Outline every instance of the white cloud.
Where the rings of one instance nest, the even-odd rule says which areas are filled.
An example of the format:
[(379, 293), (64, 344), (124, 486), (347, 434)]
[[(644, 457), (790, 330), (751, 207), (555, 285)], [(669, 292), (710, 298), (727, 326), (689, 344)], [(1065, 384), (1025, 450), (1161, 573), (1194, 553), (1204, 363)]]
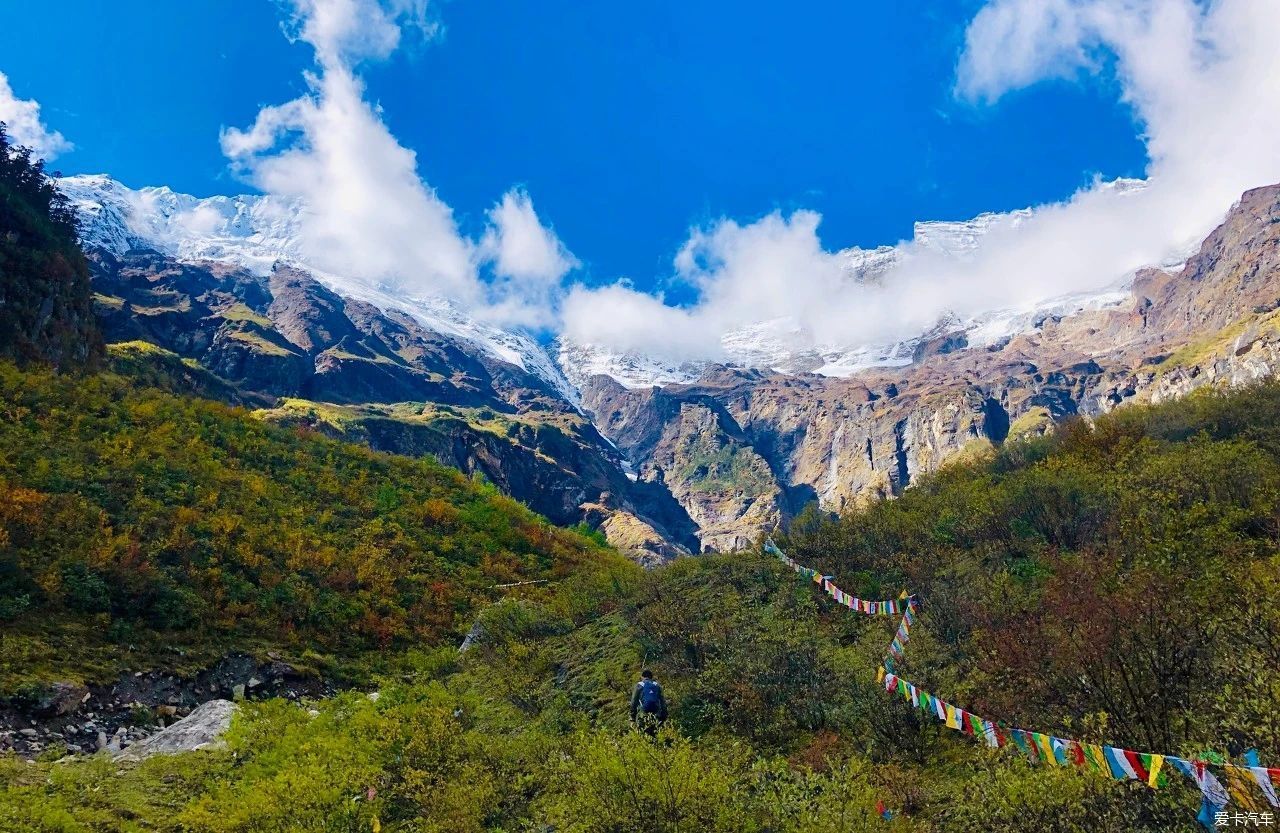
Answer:
[[(285, 104), (263, 107), (248, 129), (225, 128), (221, 138), (223, 151), (253, 184), (269, 194), (300, 201), (306, 208), (301, 225), (300, 246), (308, 262), (324, 272), (383, 285), (410, 296), (446, 296), (495, 321), (545, 325), (559, 294), (559, 278), (575, 263), (551, 233), (541, 227), (527, 195), (512, 192), (495, 211), (492, 248), (462, 236), (449, 206), (419, 177), (416, 154), (399, 143), (365, 95), (357, 69), (361, 61), (385, 59), (399, 46), (406, 29), (428, 37), (436, 31), (427, 14), (426, 0), (294, 0), (290, 34), (314, 48), (318, 71), (305, 75), (310, 92)], [(494, 258), (499, 281), (485, 281), (480, 271)]]
[(380, 59), (388, 57), (400, 43), (402, 20), (429, 35), (435, 30), (428, 22), (426, 0), (414, 3), (382, 3), (365, 0), (294, 0), (293, 17), (291, 22), (292, 36), (313, 46), (322, 65), (344, 64), (350, 65), (366, 58)]
[(73, 145), (58, 132), (49, 130), (41, 121), (39, 104), (32, 100), (25, 100), (16, 97), (5, 74), (0, 71), (0, 121), (5, 123), (7, 131), (13, 143), (31, 148), (36, 156), (47, 161), (73, 149)]
[[(1141, 125), (1150, 160), (1147, 186), (1136, 193), (1098, 183), (1063, 202), (1042, 206), (1022, 222), (997, 224), (973, 257), (956, 261), (914, 244), (900, 244), (901, 262), (876, 285), (862, 285), (841, 274), (840, 254), (824, 250), (817, 235), (817, 214), (769, 215), (745, 226), (728, 219), (694, 232), (676, 259), (676, 275), (697, 289), (697, 303), (686, 309), (666, 313), (660, 300), (620, 287), (577, 291), (564, 308), (567, 335), (621, 349), (673, 352), (667, 324), (675, 319), (699, 331), (699, 337), (677, 339), (687, 358), (711, 357), (722, 334), (763, 319), (788, 318), (816, 344), (862, 344), (915, 335), (950, 311), (965, 316), (1110, 285), (1138, 267), (1163, 261), (1202, 239), (1244, 190), (1280, 180), (1280, 49), (1280, 2), (1259, 0), (990, 0), (971, 21), (957, 71), (956, 94), (975, 103), (993, 103), (1010, 91), (1048, 79), (1078, 77), (1114, 66), (1126, 100)], [(644, 338), (646, 317), (661, 322)], [(599, 323), (606, 309), (609, 327)]]
[(579, 264), (551, 229), (542, 224), (527, 193), (513, 188), (488, 212), (489, 226), (479, 245), (480, 258), (490, 262), (497, 279), (490, 290), (495, 302), (491, 317), (536, 328), (546, 328), (555, 324), (554, 315), (564, 276)]
[(563, 318), (573, 326), (568, 333), (581, 342), (607, 345), (621, 352), (640, 352), (657, 358), (677, 361), (690, 357), (715, 359), (721, 355), (718, 333), (703, 324), (701, 310), (688, 310), (665, 304), (662, 298), (636, 291), (623, 282), (595, 289), (577, 286), (570, 291), (563, 304)]

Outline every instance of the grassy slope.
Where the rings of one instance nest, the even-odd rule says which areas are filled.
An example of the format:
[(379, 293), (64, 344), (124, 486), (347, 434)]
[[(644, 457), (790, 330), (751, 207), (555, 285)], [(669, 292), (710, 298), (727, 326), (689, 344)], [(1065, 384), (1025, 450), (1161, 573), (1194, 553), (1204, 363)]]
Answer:
[[(888, 698), (871, 679), (893, 624), (849, 615), (765, 557), (744, 555), (685, 560), (630, 580), (598, 579), (590, 592), (570, 581), (484, 608), (485, 642), (460, 659), (451, 648), (404, 650), (377, 703), (353, 693), (321, 705), (318, 719), (284, 702), (254, 706), (239, 720), (229, 751), (156, 762), (119, 772), (107, 763), (0, 765), (0, 816), (39, 818), (34, 830), (130, 829), (199, 831), (336, 830), (437, 830), (695, 830), (1148, 831), (1193, 830), (1198, 797), (1178, 778), (1159, 791), (1070, 770), (1029, 766), (1009, 750), (991, 751)], [(1185, 754), (1225, 753), (1234, 739), (1258, 747), (1265, 762), (1280, 760), (1280, 728), (1273, 705), (1280, 688), (1277, 533), (1280, 504), (1280, 386), (1123, 412), (1091, 428), (1071, 424), (1053, 437), (1007, 445), (996, 454), (942, 471), (899, 498), (838, 520), (812, 515), (800, 519), (784, 544), (798, 557), (836, 575), (847, 589), (874, 598), (909, 586), (925, 599), (904, 670), (912, 679), (984, 715), (1067, 736)], [(677, 735), (658, 745), (624, 732), (626, 693), (641, 662), (653, 665), (667, 688)], [(900, 813), (891, 826), (873, 816), (877, 800)]]
[(629, 565), (593, 540), (554, 528), (519, 504), (430, 461), (399, 458), (268, 425), (241, 410), (136, 386), (121, 376), (67, 378), (0, 365), (0, 607), (6, 633), (0, 648), (0, 693), (35, 678), (102, 677), (128, 665), (198, 663), (231, 644), (276, 645), (296, 656), (305, 651), (346, 659), (376, 655), (382, 649), (454, 639), (469, 627), (474, 610), (491, 599), (494, 583), (527, 579), (629, 575)]

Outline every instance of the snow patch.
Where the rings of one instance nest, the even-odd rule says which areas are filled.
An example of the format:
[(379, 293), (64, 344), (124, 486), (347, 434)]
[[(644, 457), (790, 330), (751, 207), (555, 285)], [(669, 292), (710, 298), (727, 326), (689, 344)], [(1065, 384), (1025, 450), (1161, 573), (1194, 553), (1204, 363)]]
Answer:
[(504, 330), (474, 319), (445, 297), (405, 297), (391, 288), (321, 270), (308, 263), (300, 243), (300, 228), (306, 209), (301, 201), (258, 195), (195, 197), (175, 192), (166, 187), (129, 188), (105, 175), (83, 175), (59, 178), (56, 185), (79, 215), (81, 244), (87, 248), (98, 248), (118, 257), (138, 248), (155, 251), (183, 262), (211, 261), (231, 264), (265, 276), (279, 263), (301, 268), (338, 294), (367, 302), (385, 310), (395, 309), (408, 313), (429, 329), (465, 340), (487, 355), (536, 375), (576, 406), (579, 395), (544, 348), (532, 337), (521, 332)]

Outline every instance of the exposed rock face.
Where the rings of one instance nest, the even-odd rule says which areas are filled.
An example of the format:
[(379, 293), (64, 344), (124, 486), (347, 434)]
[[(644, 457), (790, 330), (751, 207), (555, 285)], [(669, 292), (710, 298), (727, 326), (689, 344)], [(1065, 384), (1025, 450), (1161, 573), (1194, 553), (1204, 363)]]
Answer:
[(155, 755), (166, 755), (217, 747), (223, 743), (222, 737), (230, 726), (237, 707), (232, 701), (217, 699), (208, 701), (194, 709), (190, 714), (167, 727), (137, 742), (115, 756), (116, 760), (123, 762), (137, 762)]
[(451, 335), (431, 330), (411, 316), (338, 295), (300, 269), (279, 264), (265, 278), (226, 263), (183, 263), (152, 251), (135, 249), (121, 256), (99, 249), (90, 250), (99, 313), (109, 342), (144, 340), (198, 363), (229, 384), (226, 399), (239, 403), (283, 396), (289, 400), (265, 412), (271, 418), (400, 454), (433, 456), (468, 473), (480, 473), (504, 491), (563, 526), (589, 520), (600, 527), (617, 512), (626, 518), (604, 527), (619, 546), (647, 564), (697, 547), (693, 521), (669, 492), (629, 480), (617, 453), (573, 405), (540, 376), (498, 359)]
[(44, 687), (36, 694), (31, 707), (34, 714), (41, 717), (57, 717), (69, 714), (76, 710), (89, 695), (89, 689), (82, 685), (66, 682), (55, 682)]
[(31, 757), (49, 750), (64, 750), (69, 754), (91, 754), (105, 748), (118, 753), (199, 708), (205, 701), (229, 698), (236, 692), (249, 699), (279, 697), (292, 700), (330, 696), (338, 690), (333, 683), (269, 655), (264, 662), (239, 652), (226, 654), (215, 664), (187, 678), (161, 670), (126, 672), (110, 683), (84, 685), (68, 682), (50, 683), (24, 695), (0, 700), (0, 751)]
[(626, 388), (604, 375), (583, 383), (583, 405), (600, 429), (635, 464), (643, 477), (664, 483), (698, 524), (702, 547), (720, 549), (740, 545), (816, 498), (826, 509), (841, 510), (873, 498), (895, 494), (955, 456), (1024, 434), (1050, 431), (1054, 422), (1074, 415), (1095, 416), (1128, 401), (1161, 401), (1206, 385), (1238, 385), (1274, 375), (1280, 353), (1280, 185), (1249, 191), (1180, 271), (1145, 270), (1134, 279), (1129, 306), (1048, 318), (1030, 331), (988, 348), (968, 348), (963, 333), (933, 332), (918, 344), (914, 363), (904, 368), (874, 368), (845, 379), (711, 367), (695, 382), (648, 389)]
[(754, 448), (729, 410), (699, 386), (678, 385), (644, 390), (627, 389), (608, 377), (597, 376), (585, 387), (583, 404), (604, 434), (634, 463), (639, 479), (671, 494), (697, 526), (701, 549), (727, 550), (749, 545), (756, 532), (778, 523), (783, 497), (768, 463)]

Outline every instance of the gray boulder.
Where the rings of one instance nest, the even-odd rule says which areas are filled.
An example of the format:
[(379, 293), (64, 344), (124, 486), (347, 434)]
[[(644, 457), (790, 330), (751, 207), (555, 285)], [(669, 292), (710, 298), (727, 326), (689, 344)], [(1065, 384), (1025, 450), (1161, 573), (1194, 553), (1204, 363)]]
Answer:
[(89, 694), (89, 690), (85, 686), (69, 682), (54, 682), (43, 687), (33, 698), (32, 711), (41, 717), (50, 717), (66, 715), (76, 711)]
[(211, 700), (194, 709), (189, 715), (156, 733), (139, 741), (114, 757), (119, 761), (139, 761), (157, 754), (170, 754), (219, 747), (223, 743), (222, 737), (229, 727), (237, 706), (229, 700)]

